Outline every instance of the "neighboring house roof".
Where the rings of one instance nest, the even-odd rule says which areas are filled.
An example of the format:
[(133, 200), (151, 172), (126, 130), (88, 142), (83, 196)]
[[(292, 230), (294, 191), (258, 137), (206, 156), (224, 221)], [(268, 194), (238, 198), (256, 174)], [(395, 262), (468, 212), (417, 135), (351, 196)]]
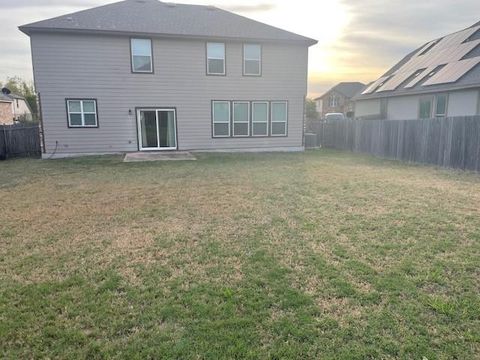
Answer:
[(353, 100), (358, 100), (427, 93), (438, 92), (480, 87), (480, 22), (468, 28), (428, 42), (409, 54), (377, 80), (369, 84), (362, 93), (355, 96)]
[(25, 104), (30, 112), (31, 113), (33, 113), (29, 103), (28, 102), (25, 97), (22, 96), (17, 94), (12, 93), (8, 94), (3, 94), (5, 93), (0, 92), (0, 102), (9, 102), (11, 103), (15, 101), (13, 100), (19, 100), (24, 101)]
[(314, 100), (318, 100), (324, 97), (333, 91), (337, 92), (343, 95), (348, 98), (351, 98), (359, 92), (365, 88), (365, 84), (358, 82), (341, 82), (332, 88), (324, 94)]
[(26, 101), (25, 97), (13, 93), (7, 94), (0, 92), (0, 99), (4, 99), (7, 100), (12, 101), (16, 99), (20, 100), (24, 100)]
[(13, 102), (13, 97), (12, 99), (9, 95), (3, 94), (5, 93), (0, 92), (0, 102)]
[(25, 97), (23, 97), (23, 96), (12, 93), (8, 94), (7, 96), (13, 99), (24, 100), (26, 101)]
[(318, 41), (252, 20), (242, 16), (211, 6), (192, 5), (165, 3), (155, 0), (126, 0), (123, 1), (21, 26), (20, 30), (27, 34), (37, 31), (79, 31), (84, 32), (136, 34), (192, 38), (243, 39), (265, 41), (298, 42), (313, 45)]

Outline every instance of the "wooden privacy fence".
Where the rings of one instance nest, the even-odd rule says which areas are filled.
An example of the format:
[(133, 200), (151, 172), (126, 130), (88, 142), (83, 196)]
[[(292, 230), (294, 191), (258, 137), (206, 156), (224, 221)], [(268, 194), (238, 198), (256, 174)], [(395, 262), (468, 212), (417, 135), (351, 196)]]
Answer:
[(0, 125), (0, 160), (4, 160), (13, 157), (22, 157), (41, 156), (40, 132), (39, 125)]
[(431, 164), (447, 167), (478, 171), (480, 170), (480, 116), (467, 117), (445, 118), (423, 120), (343, 120), (321, 125), (318, 131), (319, 145), (326, 148), (332, 148), (370, 154), (384, 158)]

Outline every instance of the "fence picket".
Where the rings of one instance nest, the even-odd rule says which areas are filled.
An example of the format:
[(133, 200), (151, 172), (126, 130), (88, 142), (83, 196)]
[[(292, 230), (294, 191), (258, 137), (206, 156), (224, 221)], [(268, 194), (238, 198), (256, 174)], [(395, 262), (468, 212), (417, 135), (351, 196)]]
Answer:
[(37, 156), (41, 155), (40, 132), (39, 126), (9, 125), (0, 125), (0, 160), (4, 160), (13, 157), (24, 157)]
[(480, 171), (480, 116), (467, 117), (443, 118), (424, 120), (342, 120), (331, 123), (325, 123), (317, 127), (319, 131), (317, 135), (320, 142), (319, 146), (361, 153), (367, 153), (378, 157), (430, 164), (476, 171)]

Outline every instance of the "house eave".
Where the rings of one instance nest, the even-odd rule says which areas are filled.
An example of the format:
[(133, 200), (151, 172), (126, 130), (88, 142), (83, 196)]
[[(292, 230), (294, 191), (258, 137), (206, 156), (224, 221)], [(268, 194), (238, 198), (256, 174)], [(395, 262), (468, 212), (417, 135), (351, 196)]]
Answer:
[(289, 39), (254, 38), (220, 36), (195, 35), (183, 34), (158, 33), (142, 32), (132, 32), (109, 30), (78, 29), (58, 28), (50, 28), (27, 26), (19, 26), (18, 29), (25, 34), (29, 36), (34, 33), (55, 33), (78, 34), (100, 35), (123, 36), (133, 36), (159, 38), (176, 39), (185, 39), (208, 40), (225, 40), (242, 42), (243, 41), (248, 41), (266, 43), (272, 43), (283, 44), (312, 46), (318, 43), (318, 41), (313, 39), (307, 38), (297, 40)]
[(476, 89), (480, 88), (480, 83), (475, 83), (477, 84), (466, 85), (450, 86), (442, 88), (428, 89), (429, 88), (409, 91), (407, 92), (388, 92), (380, 93), (372, 95), (363, 95), (352, 98), (353, 101), (373, 100), (378, 99), (397, 97), (401, 97), (419, 95), (437, 93), (441, 93), (453, 91), (467, 90)]

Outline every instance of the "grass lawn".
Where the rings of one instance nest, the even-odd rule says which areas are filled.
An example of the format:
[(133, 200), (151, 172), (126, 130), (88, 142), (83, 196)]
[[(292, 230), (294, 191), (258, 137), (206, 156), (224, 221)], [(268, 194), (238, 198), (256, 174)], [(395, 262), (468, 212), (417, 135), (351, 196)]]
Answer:
[(314, 151), (303, 154), (200, 155), (197, 162), (122, 163), (120, 157), (102, 157), (55, 161), (15, 160), (0, 162), (0, 358), (150, 358), (215, 359), (222, 358), (303, 359), (336, 358), (471, 359), (480, 356), (480, 179), (479, 175), (387, 161), (332, 151)]

